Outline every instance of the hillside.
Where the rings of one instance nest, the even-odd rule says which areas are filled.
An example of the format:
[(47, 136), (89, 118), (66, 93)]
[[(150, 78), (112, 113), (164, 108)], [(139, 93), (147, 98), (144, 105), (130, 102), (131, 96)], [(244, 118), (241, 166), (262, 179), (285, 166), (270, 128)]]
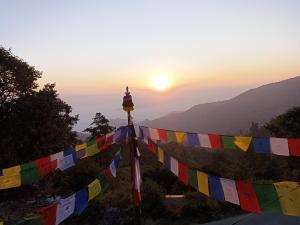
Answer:
[(244, 133), (248, 130), (252, 122), (256, 122), (263, 123), (284, 112), (288, 109), (294, 106), (300, 106), (300, 76), (297, 77), (266, 85), (253, 89), (247, 91), (231, 99), (223, 101), (202, 104), (196, 105), (186, 111), (179, 113), (173, 113), (144, 123), (144, 125), (169, 129), (203, 132), (211, 132), (231, 134), (239, 133), (241, 129)]

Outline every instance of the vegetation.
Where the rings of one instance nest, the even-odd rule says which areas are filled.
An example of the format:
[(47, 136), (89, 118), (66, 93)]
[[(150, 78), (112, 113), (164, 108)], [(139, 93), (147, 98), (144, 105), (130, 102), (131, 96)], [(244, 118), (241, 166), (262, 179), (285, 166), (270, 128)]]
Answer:
[(109, 125), (109, 121), (105, 116), (100, 113), (96, 113), (93, 119), (93, 121), (90, 125), (90, 126), (83, 131), (88, 132), (91, 134), (91, 139), (95, 138), (99, 136), (105, 135), (105, 134), (109, 133), (115, 129), (115, 128)]

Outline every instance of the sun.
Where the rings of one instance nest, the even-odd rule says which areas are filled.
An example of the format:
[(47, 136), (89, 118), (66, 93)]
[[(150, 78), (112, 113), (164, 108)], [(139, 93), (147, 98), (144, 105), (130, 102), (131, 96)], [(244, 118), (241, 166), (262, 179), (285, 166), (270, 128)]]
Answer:
[(160, 74), (160, 75), (155, 76), (152, 81), (151, 84), (152, 88), (153, 88), (158, 91), (164, 91), (168, 89), (171, 85), (171, 81), (169, 77), (168, 76), (164, 74)]

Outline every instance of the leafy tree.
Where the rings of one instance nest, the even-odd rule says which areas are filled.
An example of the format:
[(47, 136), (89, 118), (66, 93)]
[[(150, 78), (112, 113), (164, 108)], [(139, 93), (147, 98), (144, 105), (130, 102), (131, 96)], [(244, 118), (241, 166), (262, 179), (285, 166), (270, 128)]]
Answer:
[(76, 123), (79, 116), (71, 116), (71, 107), (59, 98), (54, 84), (47, 84), (41, 89), (37, 91), (37, 79), (41, 77), (41, 73), (25, 62), (12, 54), (11, 51), (0, 47), (0, 94), (0, 122), (1, 126), (0, 133), (1, 138), (0, 141), (0, 163), (1, 167), (11, 166), (18, 163), (23, 163), (34, 159), (43, 156), (60, 151), (69, 146), (75, 143), (76, 139), (75, 133), (71, 129)]
[(100, 113), (96, 113), (94, 119), (93, 117), (93, 121), (88, 128), (87, 127), (84, 131), (88, 132), (91, 134), (91, 138), (93, 138), (104, 135), (114, 130), (114, 127), (113, 127), (109, 125), (109, 121), (105, 116)]

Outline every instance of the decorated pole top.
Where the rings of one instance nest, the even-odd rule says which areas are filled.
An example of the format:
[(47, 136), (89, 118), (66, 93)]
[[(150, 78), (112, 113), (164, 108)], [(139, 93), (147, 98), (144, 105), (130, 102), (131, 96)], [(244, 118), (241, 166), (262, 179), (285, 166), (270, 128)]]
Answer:
[(134, 110), (134, 105), (132, 101), (132, 96), (130, 94), (128, 86), (126, 88), (125, 96), (123, 98), (123, 105), (122, 103), (123, 109), (124, 111), (129, 112)]

